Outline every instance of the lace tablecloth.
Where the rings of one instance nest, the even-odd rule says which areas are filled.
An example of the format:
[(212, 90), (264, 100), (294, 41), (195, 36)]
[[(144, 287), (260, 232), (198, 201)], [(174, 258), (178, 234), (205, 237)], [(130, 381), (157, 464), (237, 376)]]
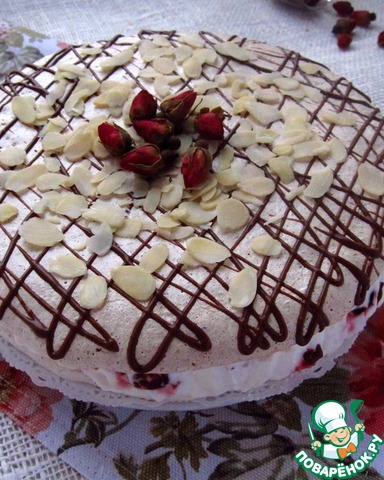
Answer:
[[(307, 381), (290, 394), (278, 396), (268, 400), (196, 412), (149, 412), (118, 408), (101, 407), (97, 404), (71, 401), (58, 392), (34, 386), (26, 375), (12, 368), (0, 359), (0, 479), (5, 480), (77, 480), (81, 479), (104, 480), (130, 479), (134, 480), (203, 479), (281, 480), (314, 478), (313, 474), (303, 468), (294, 458), (301, 450), (311, 456), (311, 441), (307, 427), (312, 409), (320, 402), (335, 398), (349, 409), (352, 399), (360, 399), (366, 402), (358, 418), (365, 424), (365, 442), (373, 435), (384, 437), (384, 314), (382, 309), (370, 322), (351, 351), (341, 359), (333, 369), (322, 378)], [(82, 43), (110, 37), (118, 33), (134, 33), (143, 28), (186, 31), (209, 30), (243, 35), (296, 50), (327, 65), (336, 72), (345, 76), (372, 98), (374, 104), (384, 110), (384, 90), (381, 83), (384, 70), (384, 51), (376, 45), (378, 32), (384, 29), (384, 2), (380, 0), (352, 1), (356, 9), (363, 8), (376, 12), (377, 19), (370, 28), (357, 30), (349, 51), (339, 51), (331, 31), (336, 16), (329, 6), (319, 10), (306, 10), (286, 7), (280, 0), (210, 1), (197, 0), (188, 5), (179, 0), (171, 2), (113, 0), (108, 2), (64, 0), (60, 2), (45, 0), (1, 0), (0, 15), (19, 28), (0, 21), (0, 75), (68, 43)], [(357, 478), (384, 479), (384, 445), (381, 453)], [(354, 420), (348, 412), (350, 425)]]

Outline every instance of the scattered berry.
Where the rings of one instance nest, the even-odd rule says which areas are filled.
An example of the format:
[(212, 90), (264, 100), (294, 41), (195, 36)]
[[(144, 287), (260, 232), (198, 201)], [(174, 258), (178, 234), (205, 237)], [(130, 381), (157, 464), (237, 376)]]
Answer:
[(354, 29), (356, 27), (356, 23), (353, 19), (347, 18), (340, 18), (336, 23), (332, 29), (332, 33), (336, 34), (347, 33), (351, 33)]
[(342, 33), (337, 36), (337, 43), (339, 48), (343, 49), (347, 49), (350, 45), (352, 41), (352, 35), (349, 33)]
[(341, 16), (347, 16), (351, 14), (354, 10), (352, 5), (351, 5), (349, 1), (338, 1), (332, 4), (335, 11)]
[(357, 26), (361, 26), (364, 27), (369, 26), (370, 22), (376, 20), (376, 15), (374, 12), (370, 12), (366, 10), (358, 10), (354, 11), (350, 14), (350, 18), (355, 21)]
[(379, 33), (377, 42), (379, 46), (384, 48), (384, 31), (383, 31)]

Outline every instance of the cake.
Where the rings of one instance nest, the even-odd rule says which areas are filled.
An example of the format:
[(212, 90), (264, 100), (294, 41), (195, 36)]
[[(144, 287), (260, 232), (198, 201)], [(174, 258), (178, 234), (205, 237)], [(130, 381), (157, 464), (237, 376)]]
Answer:
[(143, 31), (132, 37), (120, 36), (91, 45), (72, 46), (12, 73), (0, 87), (0, 273), (0, 343), (3, 356), (37, 380), (52, 385), (73, 397), (141, 408), (196, 408), (261, 398), (289, 389), (331, 367), (335, 358), (347, 350), (382, 300), (383, 234), (384, 219), (383, 118), (364, 93), (320, 64), (289, 50), (244, 38), (207, 33), (181, 34), (174, 31)]

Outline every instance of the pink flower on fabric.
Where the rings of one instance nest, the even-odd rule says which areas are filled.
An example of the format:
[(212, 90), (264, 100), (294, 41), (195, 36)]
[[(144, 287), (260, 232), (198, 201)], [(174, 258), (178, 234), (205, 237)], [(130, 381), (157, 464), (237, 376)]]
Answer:
[(40, 432), (46, 430), (49, 426), (53, 419), (52, 405), (60, 401), (64, 397), (60, 392), (43, 387), (39, 387), (33, 384), (28, 375), (10, 366), (4, 361), (0, 359), (0, 409), (17, 423), (31, 435), (35, 435)]

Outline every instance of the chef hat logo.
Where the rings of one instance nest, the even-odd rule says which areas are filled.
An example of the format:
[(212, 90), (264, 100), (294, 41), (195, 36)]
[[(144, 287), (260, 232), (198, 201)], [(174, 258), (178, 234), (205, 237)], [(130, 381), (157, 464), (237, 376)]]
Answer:
[(334, 401), (327, 401), (318, 405), (314, 410), (312, 414), (312, 422), (316, 427), (319, 430), (323, 432), (330, 433), (335, 430), (339, 428), (347, 427), (347, 423), (345, 421), (346, 411), (343, 405), (338, 402)]

